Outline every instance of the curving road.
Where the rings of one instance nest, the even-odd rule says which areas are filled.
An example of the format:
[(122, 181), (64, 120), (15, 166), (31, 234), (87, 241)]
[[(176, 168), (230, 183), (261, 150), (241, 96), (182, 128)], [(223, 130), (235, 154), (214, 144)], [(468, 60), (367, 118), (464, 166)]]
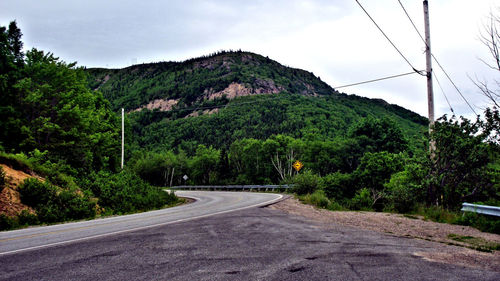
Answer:
[(181, 191), (175, 191), (178, 196), (191, 198), (197, 200), (193, 203), (165, 209), (135, 214), (100, 219), (24, 229), (4, 232), (0, 232), (0, 256), (64, 244), (122, 233), (191, 220), (234, 211), (271, 204), (281, 199), (283, 195), (266, 193), (232, 192)]
[(180, 194), (199, 200), (194, 203), (173, 208), (140, 214), (46, 227), (43, 227), (0, 233), (0, 280), (45, 280), (56, 281), (79, 280), (231, 280), (409, 280), (460, 280), (498, 280), (500, 270), (490, 270), (433, 262), (422, 258), (418, 253), (427, 252), (440, 252), (452, 246), (421, 240), (417, 240), (337, 225), (318, 223), (305, 218), (270, 208), (256, 208), (280, 199), (281, 195), (260, 193), (200, 192), (180, 192)]

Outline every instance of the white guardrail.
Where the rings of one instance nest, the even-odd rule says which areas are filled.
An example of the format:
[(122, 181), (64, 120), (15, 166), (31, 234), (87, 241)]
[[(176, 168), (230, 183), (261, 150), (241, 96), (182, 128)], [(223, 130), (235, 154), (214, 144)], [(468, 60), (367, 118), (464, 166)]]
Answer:
[(467, 203), (463, 203), (461, 211), (465, 212), (466, 211), (474, 212), (478, 213), (483, 214), (500, 217), (500, 207), (473, 204)]
[(263, 191), (286, 190), (293, 187), (290, 185), (214, 185), (208, 186), (200, 185), (194, 186), (184, 185), (182, 186), (176, 186), (170, 187), (170, 189), (179, 190), (237, 190), (244, 191), (242, 190), (255, 191)]

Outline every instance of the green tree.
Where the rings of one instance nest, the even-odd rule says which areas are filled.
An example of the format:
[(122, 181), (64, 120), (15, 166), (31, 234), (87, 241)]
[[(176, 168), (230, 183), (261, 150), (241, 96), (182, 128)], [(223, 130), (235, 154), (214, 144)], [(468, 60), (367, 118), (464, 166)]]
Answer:
[(304, 170), (303, 172), (298, 174), (294, 176), (292, 181), (294, 185), (293, 189), (293, 193), (294, 192), (300, 195), (311, 194), (313, 193), (320, 187), (321, 177), (315, 174), (309, 170)]
[(75, 63), (67, 64), (50, 54), (33, 49), (26, 54), (26, 63), (23, 69), (24, 78), (18, 81), (15, 87), (19, 92), (22, 99), (22, 112), (25, 118), (21, 129), (25, 137), (20, 146), (27, 152), (36, 148), (42, 151), (48, 150), (54, 158), (63, 160), (75, 167), (80, 167), (84, 170), (108, 168), (115, 168), (118, 149), (118, 124), (116, 115), (110, 112), (109, 104), (99, 92), (88, 90), (86, 76), (83, 70), (75, 67)]
[(392, 153), (397, 153), (405, 151), (408, 147), (408, 143), (401, 130), (393, 121), (387, 118), (379, 119), (368, 117), (359, 122), (350, 128), (348, 135), (357, 140), (360, 146), (364, 148), (364, 151), (371, 152), (375, 152), (386, 151)]
[(9, 150), (16, 149), (21, 139), (21, 131), (20, 129), (22, 125), (21, 118), (22, 117), (20, 109), (19, 96), (14, 86), (21, 77), (21, 72), (23, 65), (22, 43), (21, 38), (22, 34), (15, 21), (10, 23), (8, 28), (4, 27), (0, 27), (0, 129), (0, 144)]
[(494, 139), (490, 139), (491, 134), (494, 130), (495, 126), (494, 120), (498, 120), (498, 110), (496, 119), (493, 115), (488, 121), (477, 120), (473, 122), (462, 117), (460, 120), (454, 117), (448, 119), (445, 115), (435, 123), (431, 137), (435, 142), (436, 149), (431, 164), (431, 182), (428, 189), (428, 203), (452, 209), (458, 209), (463, 201), (473, 202), (486, 199), (491, 196), (498, 197), (495, 193), (495, 181), (492, 177), (495, 173), (490, 172), (490, 164), (498, 160), (498, 145)]
[(199, 145), (196, 152), (195, 156), (191, 159), (189, 165), (191, 173), (191, 177), (195, 183), (200, 184), (205, 184), (207, 185), (215, 183), (217, 180), (217, 167), (218, 161), (220, 157), (220, 151), (211, 147), (207, 147), (203, 145)]
[(402, 170), (404, 166), (404, 158), (402, 154), (393, 154), (385, 151), (373, 153), (367, 151), (361, 159), (361, 163), (353, 174), (356, 182), (355, 185), (357, 190), (364, 188), (368, 189), (371, 193), (372, 199), (372, 206), (378, 208), (384, 206), (375, 206), (380, 200), (385, 198), (386, 194), (386, 190), (384, 188), (384, 184), (388, 182), (393, 174)]
[(402, 213), (412, 211), (418, 202), (425, 202), (426, 190), (426, 186), (428, 183), (429, 168), (428, 161), (429, 161), (427, 157), (415, 157), (406, 163), (402, 171), (394, 173), (388, 182), (384, 184), (389, 202), (391, 205), (390, 207)]

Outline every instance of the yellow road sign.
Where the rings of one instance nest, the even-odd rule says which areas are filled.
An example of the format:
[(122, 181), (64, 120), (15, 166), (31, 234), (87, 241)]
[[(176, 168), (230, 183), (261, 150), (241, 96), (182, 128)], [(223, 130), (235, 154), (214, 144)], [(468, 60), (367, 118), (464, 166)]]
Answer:
[(294, 162), (293, 167), (297, 172), (301, 170), (301, 169), (304, 165), (299, 161), (298, 160)]

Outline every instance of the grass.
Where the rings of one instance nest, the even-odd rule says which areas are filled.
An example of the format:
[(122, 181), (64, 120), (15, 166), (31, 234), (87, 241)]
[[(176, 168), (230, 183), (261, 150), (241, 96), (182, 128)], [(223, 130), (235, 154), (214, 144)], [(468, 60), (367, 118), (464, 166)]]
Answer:
[(310, 194), (302, 195), (297, 195), (297, 197), (301, 202), (318, 207), (319, 208), (327, 209), (333, 211), (337, 211), (346, 210), (344, 207), (337, 202), (328, 199), (323, 190), (318, 189), (314, 193)]
[(462, 213), (458, 212), (451, 211), (438, 206), (434, 206), (428, 207), (424, 205), (419, 205), (413, 213), (404, 215), (405, 217), (416, 216), (423, 216), (425, 221), (426, 220), (443, 223), (454, 224), (474, 227), (479, 230), (485, 232), (500, 234), (500, 218), (469, 212)]
[[(474, 249), (480, 251), (487, 252), (491, 252), (495, 251), (500, 250), (500, 243), (499, 243), (488, 241), (484, 239), (471, 236), (464, 236), (451, 233), (448, 236), (449, 239), (466, 244), (468, 248)], [(457, 244), (453, 244), (456, 245), (462, 246), (464, 245)]]
[(460, 214), (444, 209), (441, 207), (435, 206), (427, 207), (423, 205), (419, 205), (415, 211), (409, 216), (414, 215), (420, 215), (424, 217), (424, 220), (428, 220), (436, 222), (452, 224), (456, 222), (459, 218)]
[(403, 214), (404, 217), (411, 219), (420, 219), (418, 216), (409, 214)]

